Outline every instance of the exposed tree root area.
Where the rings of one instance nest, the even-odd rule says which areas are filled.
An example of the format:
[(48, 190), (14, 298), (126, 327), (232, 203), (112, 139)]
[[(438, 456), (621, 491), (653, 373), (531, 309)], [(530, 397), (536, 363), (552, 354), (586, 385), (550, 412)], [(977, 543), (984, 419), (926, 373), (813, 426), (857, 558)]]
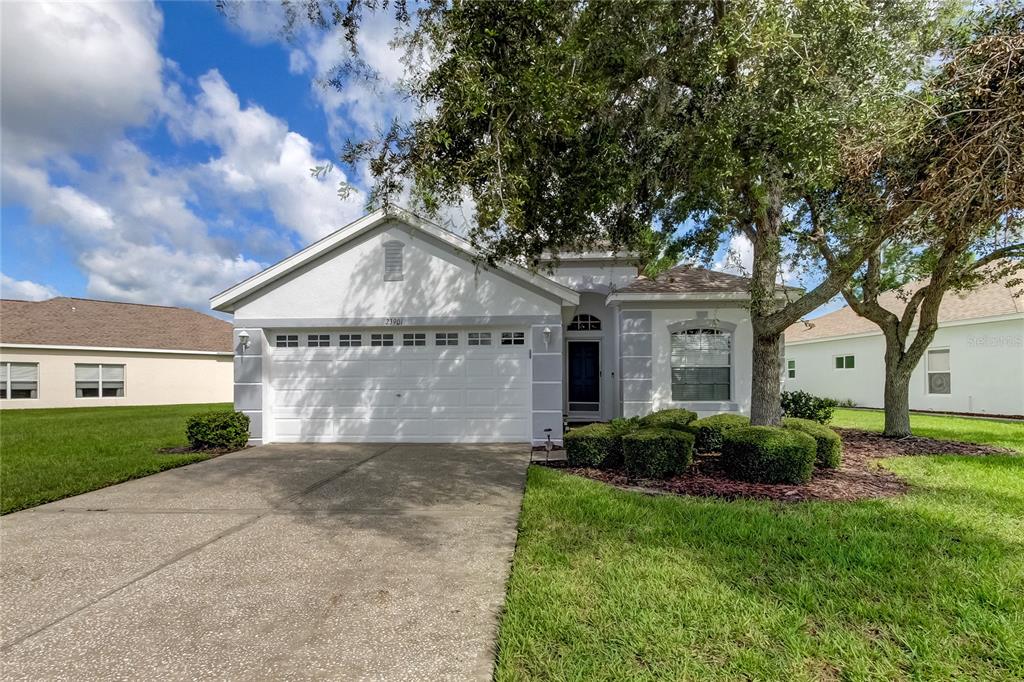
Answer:
[(698, 454), (690, 468), (684, 474), (665, 480), (632, 479), (622, 471), (607, 471), (590, 468), (568, 468), (569, 472), (626, 489), (657, 494), (674, 494), (735, 499), (746, 498), (793, 502), (814, 500), (831, 501), (849, 501), (897, 496), (906, 492), (908, 485), (895, 474), (881, 467), (877, 459), (889, 457), (951, 454), (977, 456), (1013, 453), (1008, 449), (969, 443), (923, 438), (887, 439), (878, 433), (851, 429), (836, 429), (843, 439), (843, 463), (837, 470), (816, 469), (811, 481), (803, 485), (749, 483), (729, 478), (721, 468), (717, 453)]

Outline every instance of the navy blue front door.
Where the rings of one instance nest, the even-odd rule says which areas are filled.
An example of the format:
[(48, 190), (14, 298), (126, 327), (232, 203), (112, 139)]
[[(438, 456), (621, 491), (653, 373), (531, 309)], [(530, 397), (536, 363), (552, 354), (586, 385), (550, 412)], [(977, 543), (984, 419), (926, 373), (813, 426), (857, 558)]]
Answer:
[(568, 346), (568, 388), (569, 412), (599, 412), (600, 390), (600, 360), (599, 355), (600, 343), (596, 341), (569, 341)]

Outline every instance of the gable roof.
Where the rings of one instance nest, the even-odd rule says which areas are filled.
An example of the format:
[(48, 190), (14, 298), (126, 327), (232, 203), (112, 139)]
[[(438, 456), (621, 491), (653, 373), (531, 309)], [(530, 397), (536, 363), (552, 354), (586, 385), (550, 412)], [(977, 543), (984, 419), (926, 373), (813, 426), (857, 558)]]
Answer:
[[(947, 292), (940, 305), (938, 320), (940, 324), (975, 319), (994, 317), (1024, 313), (1024, 298), (1001, 282), (992, 282), (963, 293)], [(848, 305), (838, 310), (804, 322), (797, 322), (785, 331), (785, 343), (794, 343), (863, 334), (881, 334), (879, 327), (868, 319), (859, 316)], [(906, 304), (896, 289), (879, 295), (879, 302), (883, 307), (897, 314), (901, 314)], [(922, 280), (905, 286), (905, 296), (920, 288), (926, 281)]]
[(207, 353), (232, 353), (232, 325), (225, 321), (185, 308), (114, 302), (78, 298), (58, 297), (44, 301), (0, 300), (0, 344), (11, 345), (147, 349), (155, 350), (196, 351)]
[(608, 302), (643, 301), (708, 300), (734, 300), (741, 301), (749, 299), (750, 278), (686, 264), (682, 264), (669, 269), (653, 278), (641, 275), (628, 285), (613, 292), (608, 298)]
[[(396, 220), (421, 231), (450, 246), (471, 259), (479, 254), (467, 240), (400, 207), (391, 206), (386, 209), (379, 209), (330, 234), (309, 246), (211, 298), (211, 307), (218, 311), (231, 312), (234, 308), (234, 304), (310, 262), (367, 232), (391, 220)], [(549, 293), (572, 305), (579, 304), (579, 293), (550, 279), (520, 266), (508, 263), (499, 263), (497, 269), (519, 280)]]

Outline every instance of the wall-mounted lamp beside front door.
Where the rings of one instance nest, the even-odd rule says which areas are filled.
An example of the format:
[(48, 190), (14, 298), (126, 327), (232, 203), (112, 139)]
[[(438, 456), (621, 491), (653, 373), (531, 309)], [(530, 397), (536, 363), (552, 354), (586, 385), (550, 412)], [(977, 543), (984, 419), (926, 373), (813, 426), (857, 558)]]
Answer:
[(238, 337), (239, 342), (242, 349), (244, 350), (249, 348), (251, 342), (249, 333), (243, 330), (239, 332)]
[(542, 333), (546, 348), (549, 348), (552, 334), (552, 331), (550, 327), (545, 327)]

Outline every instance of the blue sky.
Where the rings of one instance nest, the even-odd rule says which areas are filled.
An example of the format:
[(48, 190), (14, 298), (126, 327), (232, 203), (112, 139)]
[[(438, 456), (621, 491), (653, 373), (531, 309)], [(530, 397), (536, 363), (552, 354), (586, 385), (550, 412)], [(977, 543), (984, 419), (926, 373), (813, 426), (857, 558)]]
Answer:
[[(287, 43), (277, 35), (279, 4), (245, 4), (235, 22), (226, 20), (210, 2), (136, 3), (108, 4), (3, 4), (0, 9), (2, 28), (2, 232), (0, 236), (0, 285), (4, 297), (40, 299), (59, 294), (192, 307), (207, 311), (209, 296), (360, 216), (365, 208), (365, 169), (336, 169), (327, 179), (312, 179), (308, 169), (333, 159), (345, 138), (362, 138), (394, 116), (409, 117), (413, 113), (391, 87), (403, 72), (397, 54), (387, 46), (394, 29), (386, 12), (364, 25), (360, 38), (363, 55), (381, 76), (379, 87), (353, 81), (341, 91), (320, 89), (315, 78), (335, 63), (344, 47), (338, 35), (304, 34)], [(343, 179), (360, 189), (342, 202), (335, 191)], [(748, 245), (732, 244), (741, 257)]]

